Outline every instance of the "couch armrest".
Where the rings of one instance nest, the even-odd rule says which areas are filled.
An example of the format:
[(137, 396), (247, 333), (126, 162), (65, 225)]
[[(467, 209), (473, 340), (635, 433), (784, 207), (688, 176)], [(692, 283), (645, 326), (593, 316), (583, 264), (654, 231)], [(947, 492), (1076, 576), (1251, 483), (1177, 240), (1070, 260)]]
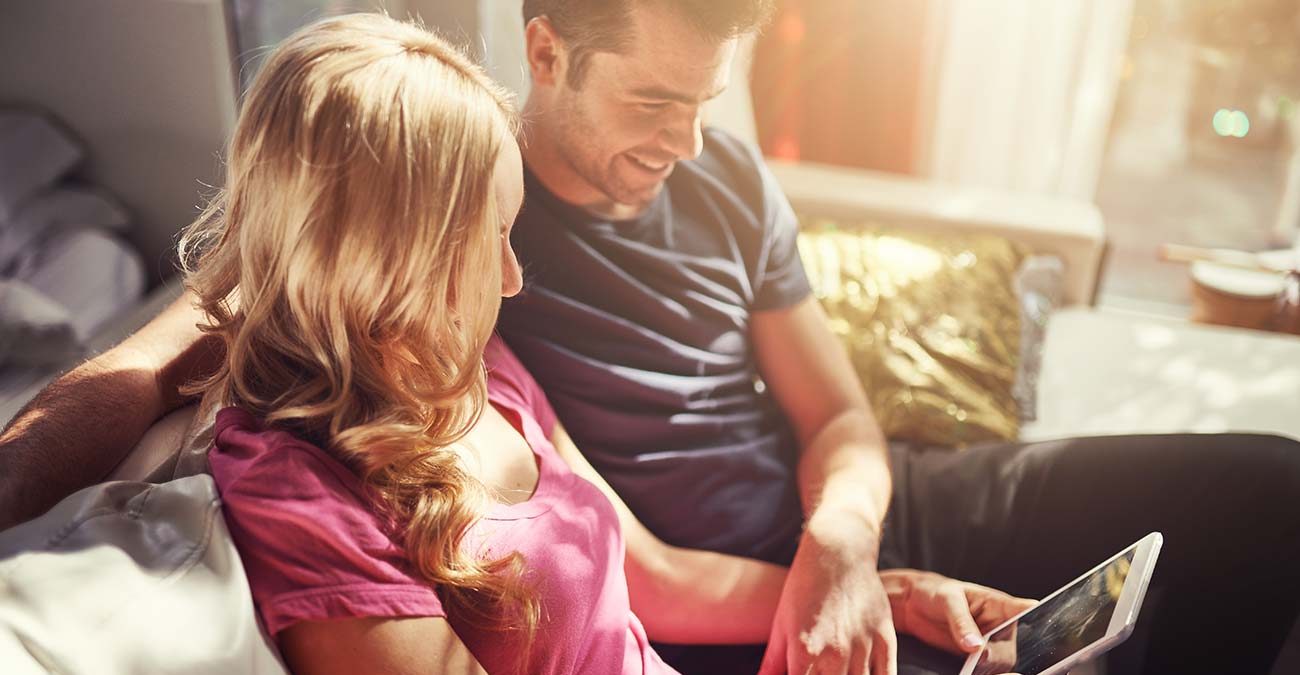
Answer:
[(1039, 195), (943, 185), (905, 176), (807, 163), (767, 160), (795, 210), (802, 215), (870, 220), (931, 230), (961, 230), (997, 234), (1027, 246), (1032, 252), (1058, 255), (1066, 265), (1066, 304), (1093, 304), (1105, 243), (1104, 223), (1100, 211), (1090, 203)]

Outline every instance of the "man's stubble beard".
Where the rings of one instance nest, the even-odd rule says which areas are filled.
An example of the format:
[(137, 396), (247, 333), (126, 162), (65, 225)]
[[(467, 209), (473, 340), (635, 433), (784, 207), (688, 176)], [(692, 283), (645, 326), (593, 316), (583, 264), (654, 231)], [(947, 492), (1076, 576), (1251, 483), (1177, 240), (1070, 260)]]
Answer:
[(607, 164), (602, 164), (598, 144), (591, 139), (597, 128), (578, 106), (568, 105), (561, 116), (561, 139), (558, 147), (562, 158), (574, 173), (608, 200), (608, 207), (614, 204), (645, 208), (658, 193), (662, 183), (653, 190), (635, 190), (621, 183), (614, 164), (619, 160), (619, 155), (614, 155)]

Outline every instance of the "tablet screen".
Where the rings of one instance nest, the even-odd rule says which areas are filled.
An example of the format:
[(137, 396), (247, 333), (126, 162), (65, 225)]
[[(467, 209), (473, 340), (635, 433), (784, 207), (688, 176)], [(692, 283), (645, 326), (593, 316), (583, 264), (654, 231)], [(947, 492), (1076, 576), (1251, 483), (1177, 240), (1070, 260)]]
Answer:
[(974, 669), (974, 675), (989, 675), (1012, 672), (1028, 675), (1036, 675), (1105, 636), (1136, 552), (1134, 546), (1099, 570), (1038, 605), (1015, 622), (997, 631), (991, 636)]

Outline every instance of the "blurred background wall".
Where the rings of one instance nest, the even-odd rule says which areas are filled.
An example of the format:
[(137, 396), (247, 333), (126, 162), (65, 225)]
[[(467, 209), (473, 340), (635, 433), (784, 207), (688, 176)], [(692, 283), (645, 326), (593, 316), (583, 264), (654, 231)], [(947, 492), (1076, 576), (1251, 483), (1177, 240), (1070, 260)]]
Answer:
[(18, 0), (0, 3), (0, 102), (0, 107), (40, 110), (56, 119), (88, 149), (75, 178), (107, 187), (129, 209), (133, 223), (124, 233), (143, 255), (145, 271), (154, 283), (175, 271), (169, 243), (178, 228), (193, 219), (203, 188), (221, 183), (219, 153), (234, 125), (236, 86), (230, 65), (234, 56), (224, 0)]

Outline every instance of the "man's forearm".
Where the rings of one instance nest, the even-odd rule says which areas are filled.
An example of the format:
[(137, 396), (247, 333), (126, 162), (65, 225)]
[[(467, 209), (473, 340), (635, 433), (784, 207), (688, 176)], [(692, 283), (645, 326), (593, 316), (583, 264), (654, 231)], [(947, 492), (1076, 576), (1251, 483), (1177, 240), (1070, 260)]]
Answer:
[(180, 392), (181, 385), (214, 373), (224, 357), (224, 346), (215, 337), (205, 337), (197, 326), (204, 316), (186, 292), (144, 327), (117, 346), (66, 373), (42, 391), (12, 421), (0, 436), (0, 530), (38, 515), (69, 494), (104, 478), (126, 455), (159, 417), (188, 400)]
[(867, 537), (860, 542), (866, 555), (876, 556), (883, 522), (891, 496), (891, 482), (885, 440), (870, 412), (851, 408), (829, 420), (803, 449), (799, 466), (799, 484), (809, 531), (824, 537), (852, 539)]
[(163, 411), (152, 373), (142, 368), (134, 368), (126, 356), (89, 361), (59, 378), (34, 398), (12, 421), (0, 436), (0, 530), (43, 513), (68, 494), (102, 479), (116, 466)]

